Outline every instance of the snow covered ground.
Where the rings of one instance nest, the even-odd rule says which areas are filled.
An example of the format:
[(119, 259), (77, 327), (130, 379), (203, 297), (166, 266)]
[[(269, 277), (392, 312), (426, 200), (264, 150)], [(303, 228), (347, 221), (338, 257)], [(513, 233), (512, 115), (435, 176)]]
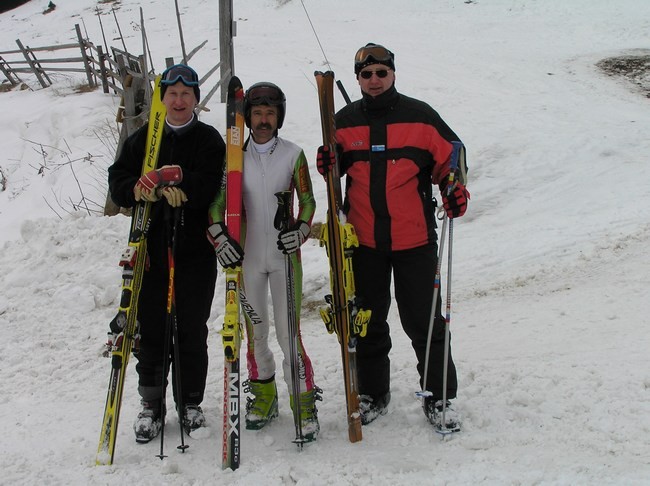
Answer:
[[(355, 100), (359, 96), (352, 69), (354, 51), (368, 41), (382, 43), (396, 52), (397, 90), (430, 102), (467, 144), (472, 198), (467, 215), (455, 222), (452, 318), (453, 350), (461, 381), (457, 406), (464, 418), (463, 432), (443, 442), (428, 425), (413, 392), (418, 388), (413, 355), (393, 307), (392, 398), (389, 414), (364, 429), (363, 442), (350, 444), (347, 437), (337, 341), (325, 332), (316, 309), (329, 288), (325, 252), (312, 240), (305, 245), (303, 334), (324, 396), (319, 415), (322, 431), (318, 441), (298, 453), (294, 444), (286, 389), (281, 386), (281, 417), (266, 430), (242, 432), (242, 467), (235, 472), (220, 470), (222, 350), (218, 331), (222, 321), (223, 276), (219, 277), (209, 340), (211, 360), (205, 409), (209, 426), (190, 439), (186, 454), (176, 452), (179, 434), (175, 414), (168, 414), (165, 462), (155, 458), (161, 444), (136, 445), (130, 425), (139, 409), (135, 369), (129, 369), (114, 466), (94, 466), (110, 363), (101, 356), (107, 326), (118, 306), (120, 271), (117, 263), (129, 230), (127, 217), (101, 217), (71, 208), (83, 198), (103, 205), (106, 167), (112, 162), (111, 130), (119, 99), (99, 92), (75, 94), (80, 77), (57, 75), (53, 87), (41, 89), (25, 75), (33, 90), (0, 93), (0, 169), (7, 186), (0, 194), (0, 484), (161, 484), (378, 485), (445, 484), (650, 485), (650, 298), (650, 167), (650, 101), (625, 80), (605, 76), (594, 64), (609, 56), (649, 52), (650, 3), (644, 1), (422, 0), (392, 1), (235, 0), (235, 67), (245, 86), (263, 79), (278, 83), (288, 95), (288, 112), (282, 135), (301, 145), (312, 160), (321, 137), (313, 70), (328, 70), (304, 10), (308, 10), (332, 68)], [(110, 9), (114, 5), (129, 51), (141, 52), (138, 5), (142, 5), (156, 71), (162, 71), (165, 56), (181, 57), (173, 6), (158, 2), (67, 0), (46, 16), (43, 4), (33, 1), (1, 15), (0, 50), (12, 49), (16, 38), (31, 46), (72, 42), (75, 23), (81, 23), (93, 42), (102, 43), (95, 7), (100, 9), (109, 44), (121, 45)], [(209, 41), (190, 63), (202, 74), (218, 61), (217, 2), (179, 0), (188, 48)], [(202, 119), (225, 132), (225, 115), (216, 95)], [(313, 170), (319, 221), (325, 214), (325, 186)]]

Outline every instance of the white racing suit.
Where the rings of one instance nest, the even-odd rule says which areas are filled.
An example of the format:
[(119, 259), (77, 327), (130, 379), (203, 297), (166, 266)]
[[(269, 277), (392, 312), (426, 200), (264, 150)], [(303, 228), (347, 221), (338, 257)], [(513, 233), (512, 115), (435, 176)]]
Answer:
[[(285, 382), (291, 391), (291, 366), (287, 303), (287, 279), (284, 254), (277, 248), (278, 230), (274, 226), (274, 220), (278, 205), (275, 193), (282, 191), (292, 191), (290, 226), (298, 219), (310, 225), (315, 209), (315, 204), (307, 162), (303, 150), (293, 143), (276, 136), (266, 144), (258, 145), (250, 138), (245, 151), (243, 170), (243, 214), (242, 237), (244, 253), (242, 272), (245, 296), (257, 319), (252, 320), (246, 312), (248, 379), (259, 381), (267, 380), (275, 375), (276, 365), (269, 343), (270, 324), (268, 298), (270, 288), (276, 336), (283, 354), (282, 368)], [(295, 289), (296, 317), (298, 329), (298, 343), (300, 388), (301, 392), (310, 391), (315, 387), (313, 367), (304, 347), (300, 333), (300, 317), (302, 290), (302, 268), (299, 250), (290, 255), (294, 275)], [(223, 221), (223, 208), (217, 216), (214, 206), (210, 216), (214, 222)], [(298, 213), (294, 218), (294, 201), (297, 197)]]

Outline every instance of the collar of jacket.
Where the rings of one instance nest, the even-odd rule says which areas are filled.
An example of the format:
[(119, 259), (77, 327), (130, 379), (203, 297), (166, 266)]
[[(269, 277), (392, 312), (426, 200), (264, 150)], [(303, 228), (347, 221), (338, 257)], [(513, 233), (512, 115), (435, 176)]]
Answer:
[(180, 128), (171, 128), (166, 121), (165, 124), (164, 131), (165, 135), (174, 134), (178, 136), (182, 136), (193, 128), (198, 122), (198, 116), (193, 112), (192, 120), (185, 125)]
[(362, 107), (364, 111), (368, 112), (369, 115), (381, 115), (388, 111), (392, 110), (398, 101), (399, 99), (399, 94), (396, 90), (394, 83), (390, 88), (383, 93), (375, 97), (370, 96), (366, 93), (362, 93)]

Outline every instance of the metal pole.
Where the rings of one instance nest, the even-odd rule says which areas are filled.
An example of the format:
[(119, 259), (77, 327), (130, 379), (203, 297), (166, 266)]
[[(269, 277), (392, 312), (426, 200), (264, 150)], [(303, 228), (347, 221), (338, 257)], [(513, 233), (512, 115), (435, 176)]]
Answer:
[[(451, 304), (452, 261), (453, 229), (453, 218), (449, 218), (449, 237), (448, 260), (447, 283), (447, 292), (445, 322), (445, 334), (443, 371), (442, 400), (442, 409), (440, 429), (438, 432), (444, 435), (451, 433), (447, 430), (446, 423), (447, 395), (448, 369), (450, 338)], [(446, 187), (448, 195), (452, 193), (455, 182), (455, 177), (459, 164), (459, 159), (463, 146), (461, 142), (452, 141), (453, 149), (451, 154), (449, 179)]]
[[(300, 357), (298, 349), (298, 324), (295, 297), (295, 283), (292, 266), (291, 255), (285, 253), (285, 270), (287, 286), (287, 303), (290, 357), (291, 361), (291, 369), (294, 423), (296, 435), (294, 442), (302, 449), (304, 441), (301, 419), (302, 412), (300, 398), (300, 378), (299, 373), (300, 361)], [(274, 223), (275, 228), (281, 232), (289, 229), (290, 207), (291, 195), (291, 191), (283, 191), (275, 194), (278, 205), (277, 211)]]
[(431, 394), (431, 392), (427, 390), (427, 382), (431, 343), (433, 329), (436, 313), (437, 301), (439, 297), (441, 274), (441, 262), (444, 251), (445, 239), (447, 228), (448, 218), (446, 213), (443, 218), (443, 223), (440, 235), (440, 244), (436, 266), (436, 270), (434, 278), (434, 290), (431, 308), (425, 355), (425, 360), (422, 386), (422, 390), (419, 394), (422, 398), (422, 405), (424, 408), (425, 398)]

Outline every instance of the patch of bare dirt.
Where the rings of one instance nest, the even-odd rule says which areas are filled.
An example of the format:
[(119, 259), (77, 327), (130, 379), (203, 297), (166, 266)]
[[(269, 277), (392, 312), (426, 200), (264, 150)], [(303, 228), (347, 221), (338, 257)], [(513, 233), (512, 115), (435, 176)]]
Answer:
[(629, 55), (607, 58), (600, 61), (595, 65), (609, 76), (622, 77), (636, 85), (645, 96), (650, 98), (650, 53), (636, 55)]

